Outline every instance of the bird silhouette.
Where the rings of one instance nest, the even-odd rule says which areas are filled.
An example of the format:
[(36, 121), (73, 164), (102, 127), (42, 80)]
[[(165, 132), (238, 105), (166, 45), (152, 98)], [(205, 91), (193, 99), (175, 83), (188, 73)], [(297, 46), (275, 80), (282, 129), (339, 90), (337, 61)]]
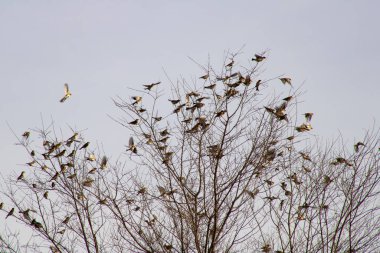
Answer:
[(62, 103), (66, 101), (66, 99), (68, 99), (72, 94), (69, 89), (69, 87), (67, 83), (65, 83), (64, 86), (64, 94), (65, 92), (64, 97), (59, 101)]
[(18, 176), (17, 181), (24, 179), (25, 173), (25, 171), (22, 171), (20, 175)]
[(359, 152), (359, 148), (360, 146), (364, 146), (366, 145), (362, 142), (357, 142), (354, 146), (354, 148), (355, 152)]
[(139, 119), (135, 119), (137, 120), (134, 120), (130, 122), (128, 123), (132, 125), (137, 125), (139, 123)]
[(233, 66), (234, 62), (234, 60), (230, 60), (232, 61), (230, 62), (226, 65), (226, 68), (231, 68)]
[(287, 77), (283, 77), (285, 78), (279, 78), (281, 82), (285, 85), (287, 84), (291, 86), (292, 85), (291, 81), (292, 82), (291, 78)]
[(214, 89), (216, 86), (215, 82), (214, 84), (208, 85), (209, 86), (204, 86), (204, 89)]
[(256, 92), (257, 91), (259, 91), (259, 86), (261, 85), (262, 81), (263, 80), (258, 80), (255, 85)]
[(22, 135), (22, 137), (25, 137), (23, 138), (28, 139), (30, 135), (30, 132), (29, 131), (25, 131)]
[(103, 156), (100, 164), (100, 168), (102, 169), (106, 169), (108, 161), (108, 158), (105, 156)]
[(149, 91), (155, 86), (160, 84), (161, 83), (159, 80), (159, 82), (148, 84), (150, 85), (143, 85), (145, 88), (144, 89)]
[(180, 101), (179, 99), (174, 100), (168, 99), (168, 101), (169, 101), (174, 105), (178, 104)]
[(133, 137), (130, 137), (129, 142), (128, 150), (127, 151), (129, 150), (134, 153), (137, 154), (137, 148), (134, 142), (134, 141)]
[(83, 145), (82, 146), (80, 149), (81, 151), (81, 149), (85, 149), (89, 146), (90, 142), (87, 142)]
[(306, 121), (306, 122), (310, 122), (312, 118), (314, 113), (310, 112), (304, 114)]
[(131, 98), (135, 101), (131, 104), (133, 105), (136, 105), (142, 102), (142, 97), (140, 96), (134, 96)]
[(206, 74), (200, 77), (198, 78), (206, 80), (209, 78), (209, 74)]
[(162, 117), (152, 117), (153, 120), (155, 120), (155, 122), (161, 121), (162, 119)]
[(261, 62), (266, 59), (266, 57), (262, 55), (256, 54), (255, 53), (255, 58), (252, 58), (252, 61)]
[(15, 210), (15, 208), (13, 208), (7, 213), (9, 214), (7, 214), (5, 219), (9, 218), (8, 217), (13, 215)]

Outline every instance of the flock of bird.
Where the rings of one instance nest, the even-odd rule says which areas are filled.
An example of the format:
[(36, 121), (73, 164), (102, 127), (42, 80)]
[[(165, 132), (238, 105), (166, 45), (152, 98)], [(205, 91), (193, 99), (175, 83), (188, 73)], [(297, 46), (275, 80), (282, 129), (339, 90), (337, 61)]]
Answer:
[[(239, 71), (223, 77), (217, 77), (216, 80), (225, 82), (227, 87), (223, 95), (215, 94), (216, 83), (212, 83), (203, 87), (206, 90), (212, 90), (217, 99), (230, 98), (240, 93), (236, 88), (241, 85), (249, 86), (252, 82), (251, 75), (243, 76)], [(192, 113), (196, 110), (205, 107), (204, 101), (211, 98), (202, 96), (200, 92), (192, 91), (186, 94), (184, 103), (181, 103), (181, 99), (169, 99), (169, 101), (174, 107), (173, 113), (178, 114), (183, 109)], [(47, 152), (40, 154), (46, 159), (66, 157), (68, 159), (75, 157), (76, 149), (73, 149), (70, 153), (66, 155), (66, 149), (61, 149), (63, 144), (68, 147), (74, 142), (78, 142), (78, 133), (74, 133), (74, 135), (67, 139), (64, 143), (60, 142), (55, 144), (45, 141), (43, 144)], [(162, 155), (163, 163), (167, 164), (175, 153), (166, 150), (166, 145), (170, 134), (167, 128), (158, 132), (159, 137), (153, 141), (154, 135), (145, 133), (143, 134), (146, 139), (146, 144), (151, 144), (156, 143), (159, 150), (163, 151)], [(292, 96), (284, 97), (281, 105), (273, 108), (265, 106), (263, 109), (278, 120), (288, 121), (286, 110), (289, 103), (293, 98)], [(205, 115), (195, 118), (196, 124), (185, 131), (189, 134), (195, 133), (201, 130), (205, 130), (210, 126)], [(305, 122), (294, 128), (298, 132), (305, 132), (313, 129), (310, 122), (313, 116), (313, 112), (308, 112), (304, 114)], [(209, 154), (219, 160), (224, 154), (219, 145), (212, 145), (207, 147)], [(28, 209), (20, 212), (25, 219), (30, 221), (35, 228), (40, 229), (44, 226), (31, 217), (29, 213), (34, 210)], [(139, 113), (147, 111), (140, 106), (143, 100), (143, 96), (132, 96), (132, 104)], [(62, 174), (66, 172), (65, 167), (74, 167), (73, 163), (68, 163), (61, 167), (61, 171), (56, 173), (51, 177), (50, 181), (55, 181)], [(64, 83), (64, 95), (59, 101), (63, 104), (72, 94), (67, 83)], [(347, 166), (353, 166), (349, 161), (342, 157), (338, 157), (330, 164), (335, 165), (343, 164)], [(127, 151), (137, 154), (137, 146), (133, 138), (134, 137), (130, 137)], [(292, 80), (288, 77), (281, 77), (279, 79), (283, 85), (288, 85), (292, 86)], [(156, 82), (147, 85), (143, 85), (144, 90), (150, 91), (162, 82)], [(90, 187), (94, 181), (91, 177), (87, 177), (82, 183), (84, 187)], [(267, 58), (262, 55), (256, 54), (252, 60), (258, 63), (263, 61)], [(295, 173), (288, 178), (296, 184), (302, 183)], [(215, 117), (222, 117), (228, 112), (225, 110), (220, 110), (215, 112)], [(104, 156), (100, 164), (100, 168), (104, 169), (107, 165), (107, 157)], [(326, 185), (330, 184), (334, 180), (327, 176), (324, 176), (323, 180)], [(255, 90), (258, 92), (262, 84), (262, 80), (257, 80), (255, 84)], [(354, 145), (355, 152), (359, 152), (360, 147), (366, 144), (359, 142)], [(254, 191), (244, 190), (253, 198), (258, 194), (258, 190)], [(281, 188), (285, 191), (285, 195), (292, 194), (286, 188), (286, 183), (282, 182)], [(14, 207), (7, 212), (6, 219), (14, 215), (15, 209)], [(135, 119), (127, 123), (131, 125), (138, 125), (141, 119)], [(95, 155), (91, 154), (85, 159), (91, 162), (96, 160)], [(25, 180), (25, 170), (19, 175), (17, 181)], [(22, 136), (26, 141), (29, 137), (31, 132), (25, 131)], [(305, 160), (311, 160), (307, 154), (300, 152), (301, 157)], [(210, 77), (208, 72), (199, 78), (207, 81)], [(186, 124), (190, 123), (194, 120), (189, 117), (181, 121)], [(162, 121), (163, 117), (157, 116), (151, 118), (156, 122)], [(66, 177), (71, 180), (77, 177), (76, 173), (72, 173)], [(233, 60), (224, 67), (231, 69), (234, 64)], [(90, 143), (86, 142), (78, 150), (86, 149)], [(272, 159), (276, 156), (268, 151), (267, 158)], [(66, 225), (70, 219), (70, 215), (61, 222)], [(166, 194), (166, 190), (161, 187), (159, 190), (161, 194)], [(26, 164), (32, 166), (36, 163), (36, 159)], [(48, 199), (48, 190), (43, 195), (44, 199)], [(4, 203), (0, 201), (0, 210), (4, 208)], [(262, 249), (265, 253), (268, 249), (267, 244)], [(266, 180), (266, 184), (273, 185), (272, 181)], [(35, 157), (35, 151), (31, 151), (30, 156)], [(92, 174), (96, 171), (93, 169), (87, 173)], [(276, 199), (273, 197), (266, 197), (270, 200)], [(288, 140), (293, 140), (294, 136), (288, 138)], [(38, 187), (33, 183), (33, 188)], [(231, 80), (237, 80), (232, 83)]]

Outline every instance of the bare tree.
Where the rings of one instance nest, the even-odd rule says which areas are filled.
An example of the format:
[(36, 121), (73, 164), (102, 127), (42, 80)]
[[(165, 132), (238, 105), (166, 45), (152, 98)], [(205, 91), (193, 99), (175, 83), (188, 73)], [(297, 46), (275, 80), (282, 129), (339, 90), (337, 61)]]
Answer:
[[(77, 131), (64, 138), (59, 136), (52, 125), (31, 133), (27, 132), (18, 140), (30, 156), (30, 170), (9, 178), (0, 198), (7, 199), (7, 206), (2, 209), (9, 219), (13, 218), (31, 231), (32, 239), (28, 242), (35, 252), (50, 250), (55, 252), (258, 252), (374, 252), (380, 248), (377, 239), (380, 233), (379, 198), (379, 135), (377, 131), (368, 132), (363, 141), (349, 148), (337, 141), (323, 147), (310, 133), (313, 113), (304, 113), (298, 121), (297, 102), (301, 92), (293, 88), (291, 78), (282, 76), (266, 80), (260, 78), (262, 64), (266, 59), (265, 54), (257, 54), (245, 67), (238, 64), (238, 55), (228, 55), (219, 70), (201, 66), (204, 72), (191, 84), (184, 80), (170, 83), (171, 93), (167, 98), (160, 82), (145, 85), (130, 99), (117, 98), (113, 101), (123, 114), (116, 121), (129, 130), (130, 138), (127, 148), (127, 161), (112, 162)], [(0, 244), (0, 249), (11, 249), (13, 244)], [(38, 142), (31, 140), (37, 134)], [(136, 168), (130, 168), (132, 161)]]

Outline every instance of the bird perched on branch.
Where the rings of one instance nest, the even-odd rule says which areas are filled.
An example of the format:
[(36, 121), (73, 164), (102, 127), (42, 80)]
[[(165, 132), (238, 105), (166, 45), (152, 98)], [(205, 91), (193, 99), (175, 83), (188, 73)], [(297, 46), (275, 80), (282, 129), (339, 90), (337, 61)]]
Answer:
[(72, 94), (69, 89), (69, 87), (67, 83), (65, 83), (64, 86), (64, 91), (65, 95), (64, 96), (60, 101), (62, 103), (66, 101), (66, 99), (68, 99)]
[(20, 175), (18, 176), (17, 181), (24, 179), (25, 173), (25, 171), (22, 171)]
[(5, 219), (6, 219), (10, 216), (12, 216), (15, 210), (15, 208), (12, 208), (8, 213)]
[(255, 58), (252, 58), (252, 61), (261, 62), (266, 59), (266, 57), (262, 55), (256, 54), (255, 53)]
[(28, 139), (30, 135), (30, 132), (29, 131), (25, 131), (22, 135), (22, 137), (25, 137), (23, 138)]

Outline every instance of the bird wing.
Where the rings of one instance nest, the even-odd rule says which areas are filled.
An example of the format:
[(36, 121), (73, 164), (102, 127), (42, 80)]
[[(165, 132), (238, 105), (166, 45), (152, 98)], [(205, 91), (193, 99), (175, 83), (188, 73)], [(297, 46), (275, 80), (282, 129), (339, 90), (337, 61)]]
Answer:
[(67, 95), (69, 92), (69, 88), (67, 83), (65, 83), (64, 86), (65, 95)]
[(134, 141), (133, 137), (130, 137), (129, 142), (129, 147), (133, 147), (134, 145)]

